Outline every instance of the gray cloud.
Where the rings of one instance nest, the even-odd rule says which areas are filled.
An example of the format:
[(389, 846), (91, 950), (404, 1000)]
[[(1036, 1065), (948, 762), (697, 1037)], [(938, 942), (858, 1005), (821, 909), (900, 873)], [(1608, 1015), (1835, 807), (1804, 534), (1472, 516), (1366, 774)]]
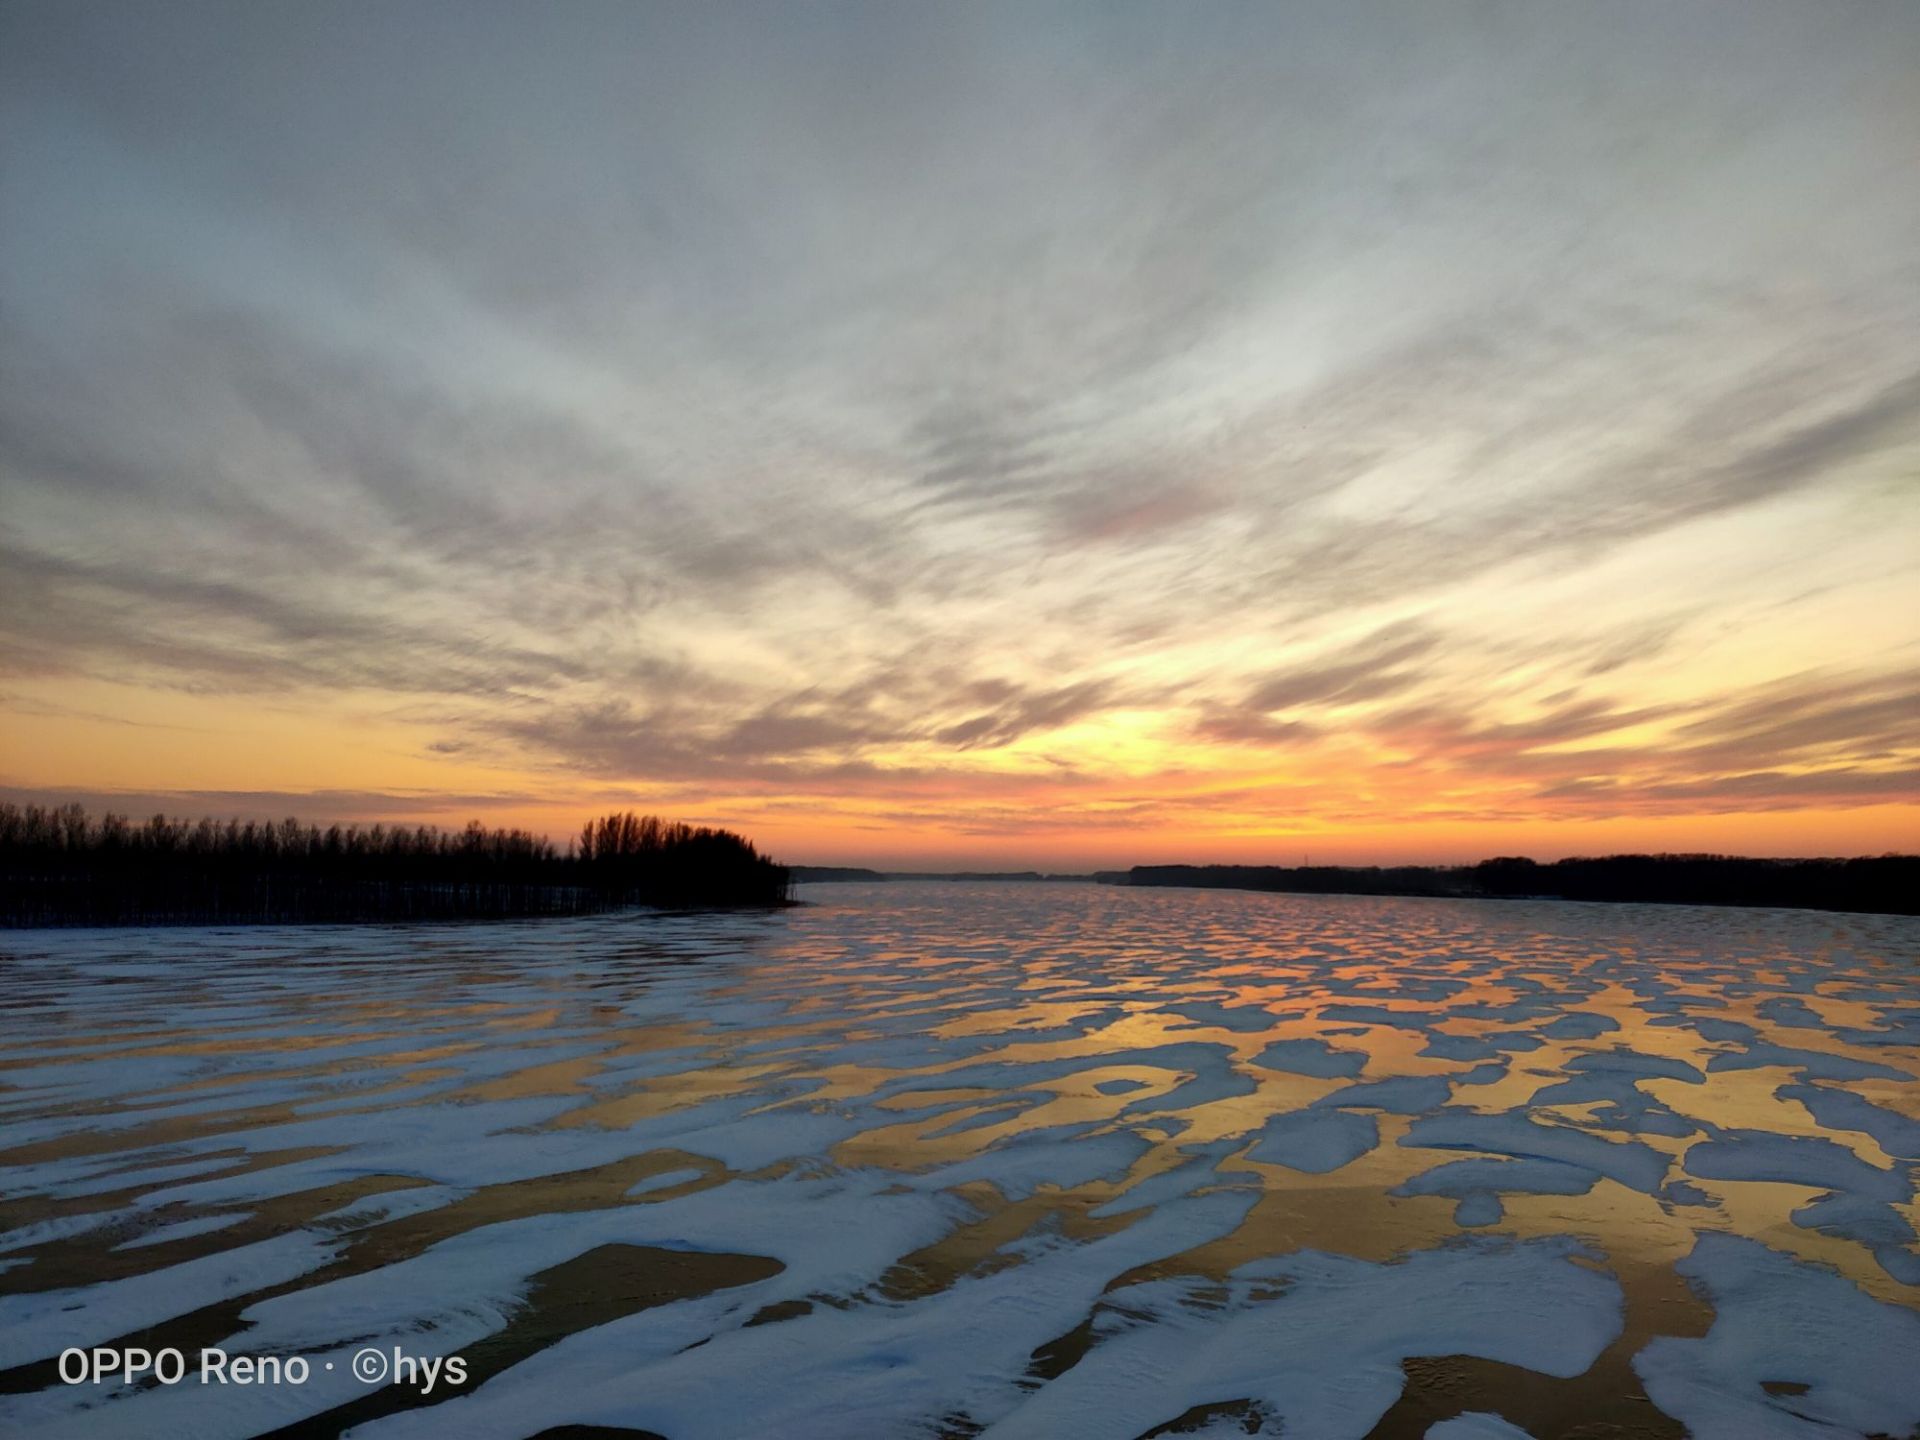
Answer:
[[(423, 745), (619, 779), (866, 785), (886, 745), (988, 751), (1129, 705), (1165, 705), (1201, 741), (1317, 744), (1315, 706), (1394, 706), (1386, 726), (1437, 766), (1545, 766), (1541, 748), (1599, 739), (1649, 707), (1582, 697), (1711, 643), (1709, 589), (1603, 617), (1526, 614), (1526, 587), (1682, 532), (1737, 550), (1764, 507), (1817, 499), (1844, 546), (1909, 522), (1920, 391), (1920, 191), (1886, 182), (1909, 161), (1920, 28), (1909, 10), (1547, 4), (1447, 15), (1413, 3), (1168, 13), (1153, 7), (657, 7), (468, 5), (20, 4), (0, 10), (0, 546), (0, 664), (37, 685), (92, 678), (234, 695), (312, 687), (422, 700)], [(1678, 735), (1693, 763), (1732, 775), (1904, 746), (1899, 692), (1802, 689), (1789, 677), (1750, 714), (1703, 713)], [(1530, 665), (1552, 702), (1523, 730), (1474, 722), (1474, 699)], [(1360, 610), (1383, 627), (1353, 647), (1263, 675), (1247, 654), (1298, 652)], [(1505, 584), (1507, 634), (1474, 636), (1456, 615)]]
[[(1478, 773), (1527, 785), (1539, 801), (1572, 804), (1601, 815), (1707, 809), (1801, 808), (1808, 805), (1882, 803), (1913, 798), (1920, 755), (1920, 677), (1907, 670), (1869, 669), (1809, 674), (1754, 686), (1719, 699), (1682, 705), (1628, 706), (1601, 696), (1572, 698), (1525, 722), (1487, 723), (1454, 704), (1438, 702), (1383, 711), (1365, 723), (1370, 734), (1409, 757), (1407, 763), (1433, 775)], [(1619, 734), (1645, 724), (1662, 727), (1664, 738), (1654, 744), (1622, 745)]]
[(1729, 768), (1864, 755), (1887, 756), (1920, 751), (1920, 671), (1901, 670), (1876, 673), (1808, 673), (1769, 683), (1679, 728), (1683, 756), (1694, 763)]
[(1405, 689), (1421, 680), (1420, 672), (1410, 663), (1431, 654), (1440, 643), (1440, 635), (1425, 626), (1403, 622), (1372, 634), (1334, 658), (1274, 675), (1246, 696), (1246, 708), (1262, 713), (1316, 705), (1344, 704), (1378, 699)]
[(1038, 692), (1009, 696), (997, 706), (934, 732), (934, 739), (961, 749), (992, 748), (1006, 745), (1034, 731), (1055, 728), (1114, 706), (1117, 699), (1114, 686), (1104, 681), (1090, 681)]
[(536, 796), (514, 792), (449, 793), (345, 790), (274, 791), (262, 790), (118, 790), (0, 786), (0, 802), (22, 805), (58, 806), (78, 803), (92, 812), (142, 816), (162, 814), (276, 821), (291, 816), (308, 823), (430, 818), (428, 823), (458, 823), (475, 814), (534, 803)]
[[(955, 668), (908, 676), (897, 661), (838, 688), (796, 693), (737, 721), (727, 705), (665, 702), (644, 711), (623, 700), (548, 706), (503, 718), (488, 727), (487, 733), (514, 739), (594, 773), (667, 781), (720, 780), (815, 787), (826, 782), (918, 778), (923, 772), (896, 765), (883, 767), (863, 757), (869, 748), (926, 740), (953, 751), (995, 749), (1138, 699), (1106, 680), (1030, 690), (993, 676), (970, 678)], [(1057, 767), (1056, 778), (1068, 778), (1072, 766)]]
[(1706, 809), (1796, 808), (1825, 804), (1912, 802), (1920, 799), (1920, 769), (1862, 770), (1849, 767), (1815, 772), (1747, 772), (1699, 780), (1633, 784), (1595, 778), (1567, 781), (1539, 792), (1544, 799), (1571, 799), (1628, 812), (1659, 808)]
[(11, 544), (0, 534), (0, 605), (13, 619), (10, 638), (25, 674), (75, 670), (120, 673), (146, 667), (189, 687), (245, 691), (315, 685), (493, 695), (516, 687), (548, 685), (578, 675), (562, 657), (507, 646), (449, 642), (448, 637), (388, 610), (361, 613), (309, 596), (276, 594), (263, 575), (245, 584), (167, 571), (54, 558)]
[(1282, 746), (1317, 739), (1325, 733), (1322, 727), (1303, 720), (1275, 718), (1267, 714), (1230, 707), (1209, 706), (1205, 708), (1192, 725), (1192, 734), (1201, 739), (1231, 744)]

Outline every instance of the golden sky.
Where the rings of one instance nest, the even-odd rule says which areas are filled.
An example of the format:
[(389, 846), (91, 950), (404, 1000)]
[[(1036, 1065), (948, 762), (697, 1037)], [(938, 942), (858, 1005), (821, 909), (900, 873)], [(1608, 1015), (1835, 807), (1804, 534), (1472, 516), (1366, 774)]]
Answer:
[(1264, 10), (553, 7), (7, 7), (0, 61), (0, 797), (186, 813), (519, 823), (560, 835), (611, 804), (737, 826), (789, 861), (1070, 868), (1179, 860), (1384, 862), (1649, 849), (1852, 854), (1920, 846), (1920, 200), (1912, 175), (1920, 10), (1737, 5), (1307, 6)]

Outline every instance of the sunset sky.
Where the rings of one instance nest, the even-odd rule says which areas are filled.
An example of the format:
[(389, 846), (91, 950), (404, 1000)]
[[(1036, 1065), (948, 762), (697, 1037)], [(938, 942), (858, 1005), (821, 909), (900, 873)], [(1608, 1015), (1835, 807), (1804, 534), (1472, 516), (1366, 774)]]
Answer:
[(788, 861), (1072, 868), (1172, 860), (1384, 862), (1649, 849), (1862, 854), (1920, 843), (1920, 5), (1850, 3), (841, 6), (7, 3), (0, 38), (0, 797), (150, 812), (525, 824), (560, 836), (610, 804), (739, 827)]

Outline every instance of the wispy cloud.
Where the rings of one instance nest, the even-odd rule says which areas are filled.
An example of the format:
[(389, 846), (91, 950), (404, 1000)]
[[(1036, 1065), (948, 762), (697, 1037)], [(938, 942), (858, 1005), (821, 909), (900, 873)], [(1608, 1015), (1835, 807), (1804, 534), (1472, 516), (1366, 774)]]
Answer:
[[(1885, 804), (1913, 750), (1901, 609), (1920, 605), (1893, 541), (1920, 521), (1911, 479), (1920, 445), (1920, 191), (1887, 181), (1909, 163), (1920, 24), (1899, 8), (1816, 15), (1738, 5), (1533, 6), (1494, 25), (1412, 4), (1238, 11), (813, 8), (468, 7), (7, 6), (0, 47), (0, 659), (12, 677), (0, 714), (37, 753), (58, 713), (133, 721), (189, 695), (226, 703), (242, 728), (327, 703), (379, 718), (378, 745), (475, 798), (619, 789), (688, 803), (846, 804), (852, 825), (1032, 826), (1258, 825), (1268, 816), (1512, 815)], [(93, 784), (23, 760), (11, 779)]]

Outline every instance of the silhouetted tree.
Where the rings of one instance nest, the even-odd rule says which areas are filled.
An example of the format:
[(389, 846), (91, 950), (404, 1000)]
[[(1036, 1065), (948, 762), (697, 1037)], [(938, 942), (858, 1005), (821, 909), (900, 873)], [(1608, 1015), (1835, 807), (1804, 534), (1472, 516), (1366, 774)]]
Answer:
[(1782, 907), (1897, 914), (1920, 914), (1920, 856), (1790, 859), (1659, 854), (1569, 858), (1544, 864), (1525, 857), (1499, 857), (1462, 867), (1390, 867), (1141, 866), (1127, 872), (1125, 884), (1145, 886), (1189, 886), (1291, 892), (1519, 898)]
[(0, 805), (0, 924), (37, 924), (446, 918), (591, 912), (631, 904), (698, 906), (783, 903), (789, 890), (787, 872), (738, 835), (629, 814), (611, 815), (589, 825), (579, 847), (560, 853), (546, 838), (518, 829), (488, 829), (475, 821), (456, 833), (426, 827), (305, 826), (292, 817), (275, 824), (152, 817), (140, 827), (111, 812), (93, 821), (80, 806), (51, 807)]

